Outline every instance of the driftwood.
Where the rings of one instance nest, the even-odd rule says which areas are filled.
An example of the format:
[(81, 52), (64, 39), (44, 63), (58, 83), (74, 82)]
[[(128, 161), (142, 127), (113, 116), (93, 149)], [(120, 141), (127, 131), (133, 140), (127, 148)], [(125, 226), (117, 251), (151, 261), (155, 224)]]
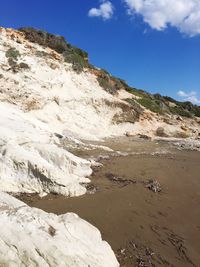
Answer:
[(131, 184), (135, 184), (136, 182), (136, 180), (128, 179), (120, 177), (118, 177), (111, 173), (107, 173), (106, 175), (105, 173), (106, 178), (113, 182), (120, 184), (122, 184), (124, 186)]
[(107, 179), (111, 181), (112, 182), (116, 183), (123, 186), (126, 186), (130, 184), (134, 184), (139, 183), (144, 184), (146, 188), (147, 188), (153, 192), (155, 193), (160, 192), (161, 192), (162, 189), (160, 183), (156, 180), (150, 179), (143, 181), (138, 180), (134, 179), (129, 179), (121, 177), (119, 177), (111, 173), (106, 173), (105, 175)]
[(145, 183), (146, 185), (145, 184), (146, 188), (147, 188), (155, 193), (160, 192), (161, 192), (162, 188), (161, 190), (161, 185), (160, 184), (157, 180), (153, 180), (151, 179), (149, 180)]

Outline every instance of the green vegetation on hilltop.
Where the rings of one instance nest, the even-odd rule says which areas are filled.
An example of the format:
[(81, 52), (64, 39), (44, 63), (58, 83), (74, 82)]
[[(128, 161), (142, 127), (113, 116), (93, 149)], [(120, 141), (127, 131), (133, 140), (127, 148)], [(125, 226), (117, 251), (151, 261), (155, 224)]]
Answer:
[[(151, 94), (141, 90), (131, 87), (123, 80), (117, 77), (112, 76), (109, 72), (103, 69), (98, 69), (94, 67), (89, 63), (88, 58), (88, 53), (70, 44), (66, 41), (64, 37), (56, 35), (51, 34), (44, 31), (31, 28), (21, 28), (20, 31), (24, 33), (25, 37), (31, 42), (36, 43), (45, 47), (48, 47), (54, 50), (58, 53), (62, 55), (65, 61), (72, 64), (73, 69), (78, 73), (82, 72), (84, 68), (89, 68), (91, 72), (97, 76), (97, 80), (102, 88), (106, 91), (111, 94), (116, 94), (118, 90), (123, 89), (132, 94), (134, 97), (125, 100), (135, 108), (135, 104), (139, 104), (153, 112), (160, 114), (166, 114), (164, 113), (179, 115), (179, 116), (190, 117), (195, 116), (200, 117), (200, 106), (194, 105), (189, 102), (180, 102), (175, 100), (170, 97), (164, 96), (159, 95), (161, 94)], [(7, 51), (8, 55), (12, 57), (17, 57), (18, 55), (15, 51)]]
[(161, 114), (164, 113), (161, 107), (161, 103), (157, 100), (152, 99), (154, 98), (147, 97), (144, 97), (137, 99), (137, 102), (146, 108), (152, 111), (153, 112)]
[(165, 114), (165, 113), (177, 115), (190, 118), (190, 117), (195, 116), (200, 117), (200, 107), (189, 102), (181, 102), (177, 101), (172, 98), (166, 96), (162, 96), (159, 94), (149, 94), (147, 93), (137, 100), (141, 105), (150, 110), (153, 112), (161, 114)]
[(119, 78), (113, 76), (101, 69), (101, 75), (97, 79), (101, 87), (110, 93), (115, 94), (118, 90), (123, 89), (132, 94), (136, 98), (133, 102), (131, 98), (125, 100), (130, 103), (136, 102), (147, 109), (155, 113), (160, 114), (172, 114), (180, 116), (189, 117), (195, 116), (200, 117), (200, 106), (195, 105), (190, 102), (181, 102), (177, 101), (170, 97), (164, 96), (159, 95), (161, 94), (151, 94), (141, 90), (131, 87), (123, 80)]
[(88, 58), (88, 53), (68, 43), (63, 36), (55, 35), (46, 32), (46, 31), (34, 29), (35, 28), (20, 28), (19, 31), (23, 32), (25, 36), (25, 38), (29, 40), (31, 42), (36, 43), (45, 47), (48, 47), (54, 50), (58, 53), (63, 55), (65, 61), (72, 64), (74, 70), (79, 73), (83, 70), (84, 67), (89, 67)]

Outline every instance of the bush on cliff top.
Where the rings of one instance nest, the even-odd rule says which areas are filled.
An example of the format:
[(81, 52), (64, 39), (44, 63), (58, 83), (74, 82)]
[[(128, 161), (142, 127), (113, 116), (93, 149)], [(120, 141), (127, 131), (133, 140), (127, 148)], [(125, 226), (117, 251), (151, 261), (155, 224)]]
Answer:
[(84, 67), (88, 67), (88, 53), (68, 43), (63, 36), (55, 35), (46, 32), (41, 30), (39, 30), (32, 28), (20, 28), (19, 30), (24, 33), (26, 39), (30, 41), (31, 42), (36, 43), (45, 47), (48, 47), (54, 50), (58, 53), (63, 55), (65, 62), (71, 63), (73, 67), (73, 69), (79, 73), (83, 70)]
[[(189, 102), (179, 102), (169, 97), (163, 96), (159, 94), (154, 95), (138, 89), (130, 87), (125, 81), (119, 78), (115, 77), (111, 75), (106, 70), (100, 69), (102, 70), (98, 70), (97, 79), (101, 87), (108, 92), (115, 95), (118, 90), (123, 89), (134, 95), (139, 97), (136, 101), (143, 106), (152, 111), (161, 114), (165, 113), (169, 113), (188, 117), (195, 116), (200, 117), (200, 107)], [(76, 47), (71, 45), (66, 41), (64, 37), (56, 35), (51, 34), (41, 30), (37, 30), (33, 28), (20, 28), (19, 30), (24, 33), (25, 37), (31, 42), (36, 43), (45, 47), (48, 47), (63, 55), (65, 61), (72, 64), (73, 69), (78, 73), (82, 72), (84, 68), (97, 69), (88, 62), (88, 53)], [(9, 51), (8, 55), (12, 57), (18, 57), (17, 51)], [(173, 108), (170, 104), (170, 102), (176, 105)]]

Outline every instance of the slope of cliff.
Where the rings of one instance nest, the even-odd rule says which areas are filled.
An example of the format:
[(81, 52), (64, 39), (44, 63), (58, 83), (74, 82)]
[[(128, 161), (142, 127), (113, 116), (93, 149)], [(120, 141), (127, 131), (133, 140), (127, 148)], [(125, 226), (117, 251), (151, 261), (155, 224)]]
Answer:
[[(28, 207), (6, 193), (36, 193), (42, 196), (49, 193), (61, 194), (67, 196), (78, 196), (86, 193), (86, 184), (90, 182), (89, 177), (92, 172), (91, 166), (95, 163), (78, 157), (68, 151), (71, 144), (78, 146), (87, 146), (86, 141), (91, 140), (95, 141), (103, 138), (124, 135), (143, 135), (165, 137), (184, 137), (198, 139), (200, 134), (200, 121), (198, 117), (198, 107), (190, 105), (190, 116), (180, 116), (184, 114), (167, 109), (166, 106), (173, 106), (175, 110), (180, 109), (180, 105), (169, 99), (153, 96), (145, 92), (132, 89), (123, 81), (110, 75), (105, 71), (90, 65), (87, 53), (69, 44), (61, 37), (32, 29), (23, 29), (17, 30), (0, 28), (0, 184), (0, 207), (1, 225), (0, 238), (2, 244), (1, 248), (0, 265), (13, 266), (27, 266), (26, 261), (30, 260), (29, 266), (68, 266), (102, 266), (119, 266), (110, 247), (101, 240), (99, 232), (75, 215), (69, 214), (57, 217)], [(47, 241), (48, 245), (45, 249), (37, 244)], [(154, 102), (161, 107), (162, 111), (152, 108)], [(78, 231), (73, 236), (67, 231), (72, 228)], [(20, 234), (24, 238), (25, 242), (18, 242)], [(55, 258), (51, 255), (52, 250), (57, 250)], [(8, 226), (6, 233), (4, 225)], [(165, 101), (165, 106), (160, 103)]]
[[(71, 63), (74, 70), (79, 73), (83, 71), (84, 67), (88, 69), (97, 76), (97, 80), (100, 86), (110, 93), (115, 94), (122, 89), (130, 92), (133, 96), (137, 96), (136, 102), (156, 113), (163, 114), (171, 114), (180, 115), (186, 117), (200, 117), (200, 106), (195, 105), (190, 102), (181, 102), (177, 101), (170, 97), (164, 96), (159, 95), (161, 94), (151, 94), (143, 90), (139, 90), (130, 86), (123, 80), (117, 77), (113, 76), (104, 69), (98, 69), (89, 63), (88, 57), (88, 53), (70, 44), (66, 41), (64, 37), (60, 36), (53, 35), (41, 30), (37, 30), (33, 28), (21, 28), (20, 31), (24, 33), (25, 38), (31, 42), (40, 44), (45, 47), (49, 47), (63, 56), (65, 62)], [(129, 98), (126, 100), (130, 100)], [(136, 103), (135, 106), (136, 109)]]
[(97, 140), (104, 137), (143, 134), (151, 136), (170, 137), (185, 137), (198, 138), (200, 133), (199, 127), (200, 119), (194, 116), (191, 118), (169, 114), (156, 113), (138, 104), (143, 99), (141, 94), (149, 95), (144, 92), (130, 90), (123, 81), (115, 79), (107, 74), (107, 84), (111, 84), (110, 91), (105, 89), (105, 84), (102, 76), (103, 71), (91, 66), (88, 61), (87, 53), (70, 45), (62, 38), (32, 29), (22, 29), (18, 31), (0, 28), (0, 109), (1, 113), (0, 128), (1, 158), (0, 179), (1, 189), (7, 192), (44, 193), (60, 193), (65, 195), (76, 196), (87, 192), (83, 184), (90, 182), (88, 177), (91, 173), (91, 162), (76, 157), (67, 151), (67, 147), (63, 147), (62, 143), (67, 141), (80, 142), (80, 140)]
[[(127, 122), (129, 116), (133, 123), (138, 116), (134, 109), (129, 105), (106, 92), (99, 86), (95, 76), (87, 71), (77, 74), (69, 63), (65, 63), (63, 59), (54, 51), (26, 41), (21, 33), (11, 30), (1, 29), (0, 54), (0, 108), (2, 116), (0, 122), (1, 161), (0, 176), (1, 189), (8, 192), (15, 192), (38, 193), (47, 192), (59, 193), (72, 196), (83, 194), (86, 190), (81, 184), (89, 182), (87, 178), (91, 173), (90, 162), (76, 157), (60, 146), (61, 139), (90, 139), (95, 140), (99, 138), (114, 135), (121, 135), (132, 127), (132, 123)], [(121, 119), (121, 123), (116, 122)]]

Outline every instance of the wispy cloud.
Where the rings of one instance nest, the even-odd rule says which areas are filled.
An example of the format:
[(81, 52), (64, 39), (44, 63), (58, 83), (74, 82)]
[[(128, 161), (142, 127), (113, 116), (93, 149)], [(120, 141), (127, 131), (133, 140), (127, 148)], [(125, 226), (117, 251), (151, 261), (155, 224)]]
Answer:
[(177, 95), (183, 99), (185, 101), (189, 101), (195, 104), (199, 105), (200, 103), (200, 98), (199, 98), (197, 93), (196, 91), (192, 91), (188, 93), (184, 91), (180, 90), (181, 91), (178, 91)]
[(99, 17), (103, 19), (104, 20), (108, 20), (112, 18), (114, 13), (114, 8), (113, 4), (109, 1), (100, 1), (102, 2), (99, 7), (100, 8), (91, 8), (88, 13), (88, 16), (91, 17)]
[(190, 97), (195, 96), (198, 94), (194, 91), (190, 91), (192, 92), (187, 93), (181, 90), (179, 90), (177, 94), (179, 95), (177, 96), (184, 97)]
[(152, 28), (158, 30), (163, 30), (170, 25), (177, 28), (181, 32), (190, 36), (194, 36), (200, 34), (200, 0), (122, 0), (126, 5), (129, 15), (133, 15), (137, 14), (141, 15), (146, 23)]

